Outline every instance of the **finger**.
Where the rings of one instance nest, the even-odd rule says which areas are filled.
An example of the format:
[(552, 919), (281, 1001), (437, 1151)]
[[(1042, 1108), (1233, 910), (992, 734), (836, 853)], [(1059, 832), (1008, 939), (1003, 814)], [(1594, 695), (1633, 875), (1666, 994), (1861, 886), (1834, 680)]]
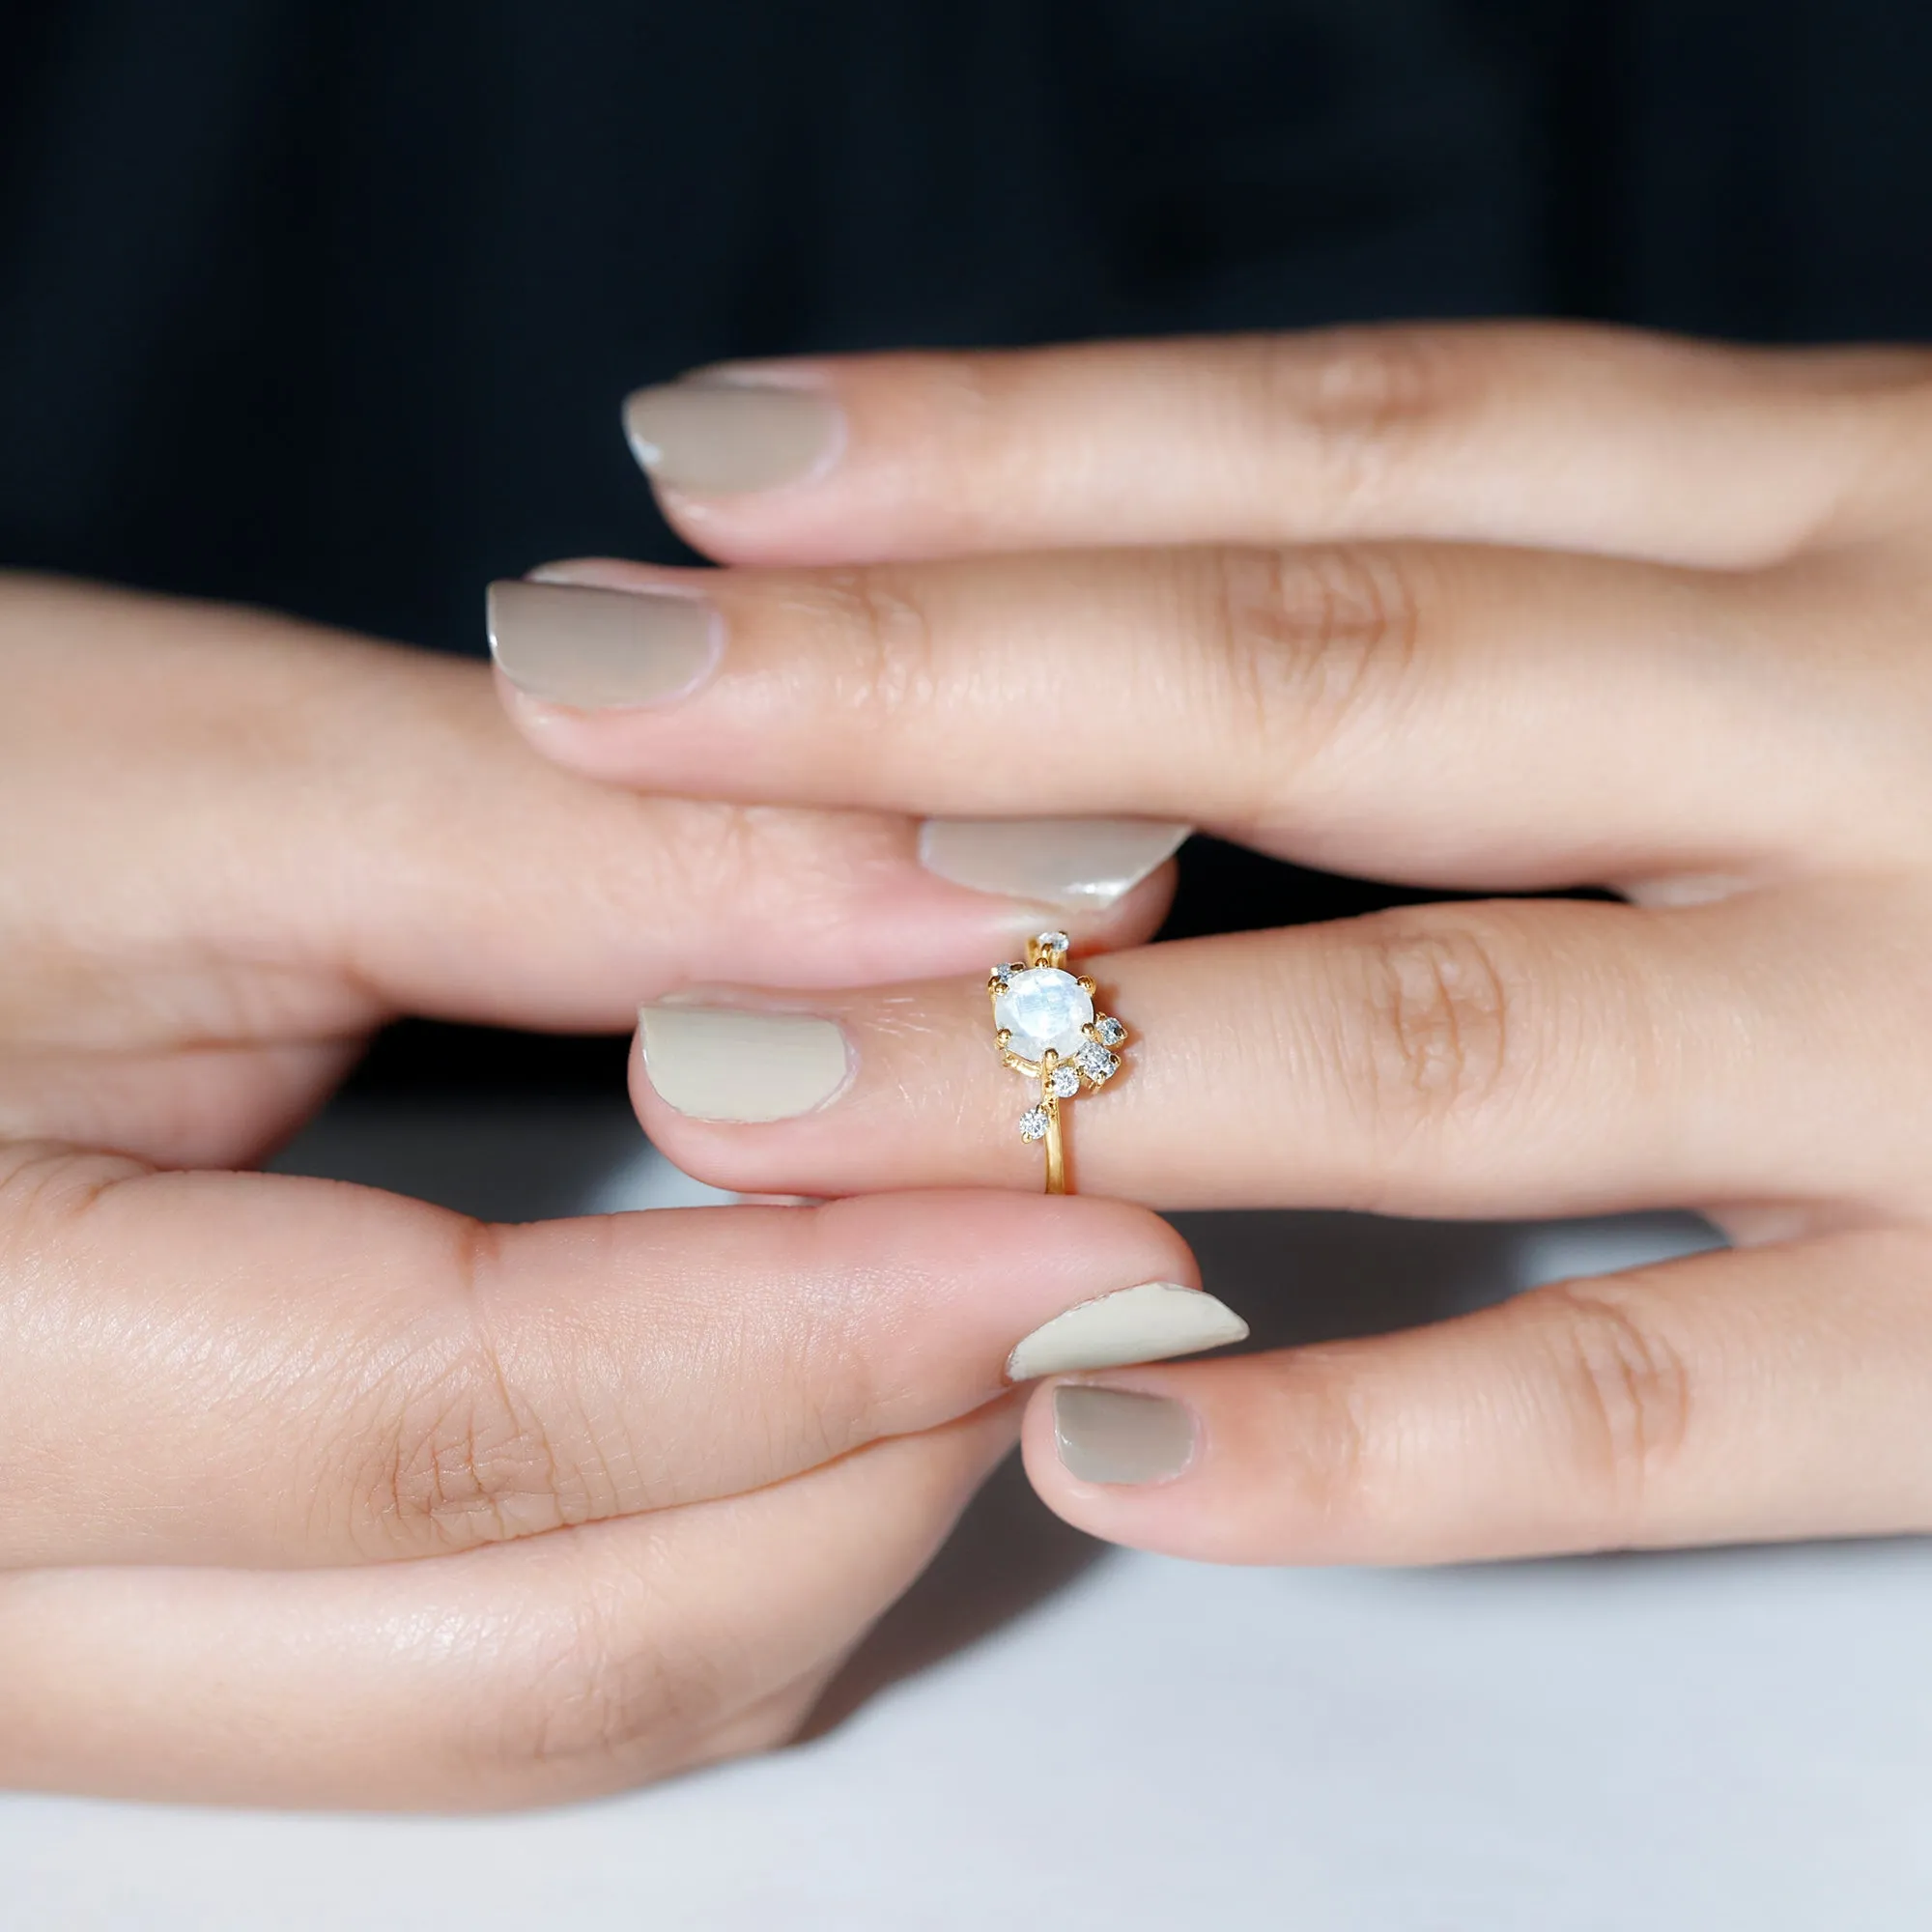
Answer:
[[(1078, 1190), (1181, 1208), (1313, 1206), (1420, 1215), (1507, 1217), (1777, 1199), (1853, 1205), (1864, 1212), (1917, 1216), (1927, 1159), (1922, 1060), (1907, 1047), (1928, 911), (1904, 881), (1883, 880), (1658, 912), (1586, 901), (1495, 902), (1410, 908), (1337, 923), (1166, 945), (1078, 963), (1097, 983), (1096, 1006), (1129, 1029), (1117, 1077), (1064, 1103), (1068, 1160)], [(786, 1120), (734, 1112), (728, 1072), (746, 1058), (730, 1009), (646, 1009), (632, 1089), (649, 1135), (684, 1169), (724, 1187), (827, 1195), (939, 1184), (1040, 1187), (1041, 1152), (1018, 1132), (1040, 1089), (1001, 1064), (984, 981), (947, 981), (836, 996), (737, 997), (839, 1027), (854, 1072), (836, 1098)], [(1862, 1124), (1877, 1117), (1897, 1129), (1877, 1154)]]
[(556, 1803), (616, 1789), (787, 1739), (846, 1650), (918, 1573), (979, 1481), (1011, 1441), (1016, 1418), (1006, 1405), (940, 1432), (894, 1440), (754, 1494), (442, 1559), (303, 1574), (196, 1570), (71, 1570), (0, 1580), (0, 1784), (143, 1799), (384, 1809), (469, 1808)]
[(1126, 814), (1191, 823), (1309, 865), (1412, 883), (1506, 890), (1646, 878), (1669, 871), (1765, 873), (1920, 848), (1926, 812), (1918, 705), (1900, 702), (1893, 656), (1818, 653), (1815, 637), (1855, 624), (1906, 643), (1896, 597), (1884, 606), (1836, 559), (1758, 578), (1697, 576), (1657, 566), (1536, 553), (1394, 546), (1339, 551), (1092, 553), (805, 574), (652, 573), (615, 565), (573, 566), (579, 584), (531, 586), (541, 596), (649, 609), (708, 598), (724, 639), (710, 680), (673, 705), (613, 710), (562, 709), (549, 697), (512, 700), (532, 742), (571, 768), (644, 788), (932, 814)]
[(1408, 536), (1595, 550), (1708, 565), (1761, 564), (1821, 537), (1871, 528), (1901, 465), (1922, 483), (1929, 362), (1916, 352), (1738, 350), (1595, 327), (1508, 324), (1392, 327), (955, 355), (882, 355), (723, 367), (632, 397), (625, 413), (631, 440), (680, 532), (710, 554), (734, 563), (827, 563), (1037, 548)]
[[(556, 1030), (625, 1029), (639, 996), (724, 977), (847, 984), (876, 977), (880, 958), (915, 954), (938, 971), (980, 956), (990, 936), (1025, 930), (1053, 881), (1033, 876), (1016, 895), (961, 888), (920, 864), (919, 827), (898, 818), (639, 800), (535, 761), (503, 722), (485, 668), (367, 643), (246, 612), (14, 580), (0, 599), (0, 647), (9, 696), (0, 714), (0, 867), (9, 880), (4, 1021), (14, 1064), (0, 1070), (0, 1133), (108, 1144), (186, 1165), (252, 1159), (279, 1125), (220, 1103), (185, 1104), (174, 1053), (269, 1045), (286, 1054), (291, 1107), (339, 1070), (346, 1045), (398, 1011)], [(1115, 877), (1070, 915), (1090, 929), (1146, 931), (1159, 916), (1168, 883)]]
[(1041, 1389), (1027, 1413), (1025, 1459), (1037, 1490), (1057, 1512), (1092, 1534), (1182, 1556), (1236, 1562), (1434, 1563), (1585, 1549), (1921, 1531), (1932, 1526), (1932, 1489), (1919, 1449), (1932, 1365), (1932, 1308), (1923, 1292), (1927, 1257), (1924, 1235), (1867, 1232), (1784, 1248), (1713, 1256), (1537, 1291), (1472, 1316), (1394, 1336), (1173, 1369), (1122, 1372)]
[(877, 1439), (944, 1425), (999, 1396), (1009, 1354), (1029, 1332), (1079, 1304), (1149, 1282), (1194, 1283), (1185, 1245), (1163, 1222), (1119, 1205), (949, 1194), (797, 1208), (678, 1209), (496, 1229), (377, 1191), (281, 1177), (156, 1174), (109, 1157), (13, 1149), (0, 1182), (0, 1451), (10, 1477), (0, 1516), (0, 1567), (110, 1563), (326, 1565), (424, 1555), (703, 1500), (773, 1483)]

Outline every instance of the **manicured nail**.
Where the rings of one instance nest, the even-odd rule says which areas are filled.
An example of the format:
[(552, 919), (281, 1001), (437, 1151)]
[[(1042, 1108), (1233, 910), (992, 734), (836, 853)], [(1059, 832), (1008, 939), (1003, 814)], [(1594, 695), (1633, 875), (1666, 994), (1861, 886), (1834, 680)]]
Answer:
[(1208, 1350), (1245, 1339), (1250, 1331), (1246, 1322), (1213, 1295), (1177, 1284), (1157, 1281), (1123, 1289), (1071, 1308), (1030, 1333), (1011, 1351), (1005, 1372), (1015, 1382), (1054, 1374), (1148, 1362)]
[(844, 1035), (833, 1021), (811, 1015), (675, 1004), (643, 1007), (639, 1014), (642, 1058), (649, 1082), (660, 1098), (679, 1113), (704, 1120), (738, 1122), (771, 1122), (807, 1114), (830, 1100), (845, 1086), (850, 1065)]
[(1066, 1384), (1054, 1391), (1054, 1416), (1058, 1453), (1064, 1466), (1080, 1481), (1124, 1485), (1161, 1481), (1180, 1474), (1192, 1460), (1198, 1436), (1194, 1418), (1184, 1405), (1167, 1398), (1084, 1384)]
[(818, 389), (701, 378), (636, 391), (624, 402), (624, 427), (638, 462), (657, 481), (683, 492), (702, 495), (750, 493), (802, 481), (830, 466), (843, 442), (843, 414), (833, 398)]
[(712, 606), (692, 596), (505, 580), (488, 586), (488, 627), (493, 658), (508, 679), (521, 690), (545, 700), (590, 709), (647, 705), (684, 696), (706, 678), (717, 662), (722, 643), (722, 621)]
[(1034, 901), (1065, 911), (1103, 910), (1121, 899), (1177, 850), (1192, 828), (1172, 822), (1120, 818), (1013, 819), (928, 819), (922, 826), (919, 850), (922, 866), (943, 878), (978, 891)]

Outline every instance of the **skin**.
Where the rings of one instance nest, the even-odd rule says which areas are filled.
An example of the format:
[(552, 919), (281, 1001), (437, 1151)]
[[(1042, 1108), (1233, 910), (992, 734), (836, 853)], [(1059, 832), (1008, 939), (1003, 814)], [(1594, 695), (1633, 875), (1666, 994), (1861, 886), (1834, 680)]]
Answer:
[[(911, 954), (936, 974), (975, 969), (1040, 917), (921, 873), (913, 825), (894, 815), (661, 802), (613, 791), (533, 759), (501, 718), (485, 670), (240, 611), (14, 577), (0, 581), (0, 1777), (3, 1785), (261, 1804), (452, 1807), (543, 1803), (618, 1787), (790, 1737), (841, 1660), (921, 1567), (1018, 1426), (1001, 1366), (1017, 1339), (1072, 1304), (1143, 1280), (1194, 1278), (1178, 1237), (1131, 1206), (971, 1194), (611, 1216), (497, 1228), (371, 1189), (247, 1172), (320, 1102), (378, 1025), (403, 1011), (536, 1028), (621, 1030), (642, 998), (746, 973), (848, 986)], [(1152, 930), (1167, 887), (1152, 880), (1098, 923), (1122, 942)]]
[[(1082, 1188), (1169, 1207), (1339, 1206), (1401, 1214), (1541, 1215), (1666, 1206), (1701, 1208), (1734, 1236), (1735, 1251), (1541, 1291), (1462, 1321), (1372, 1341), (1080, 1378), (1182, 1403), (1198, 1434), (1183, 1474), (1131, 1487), (1076, 1482), (1056, 1456), (1049, 1384), (1028, 1406), (1026, 1463), (1039, 1493), (1070, 1522), (1121, 1543), (1214, 1561), (1418, 1562), (1597, 1548), (1932, 1529), (1922, 1420), (1932, 1392), (1932, 1037), (1923, 997), (1932, 895), (1932, 357), (1914, 352), (1744, 353), (1605, 331), (1506, 326), (813, 362), (776, 372), (835, 394), (848, 422), (840, 459), (811, 480), (726, 499), (663, 494), (683, 534), (734, 570), (704, 578), (590, 559), (568, 574), (617, 588), (672, 582), (714, 598), (728, 637), (716, 677), (673, 706), (575, 714), (505, 695), (534, 745), (568, 769), (649, 790), (919, 813), (1158, 813), (1309, 865), (1497, 896), (1324, 926), (1119, 952), (1090, 967), (1139, 1042), (1119, 1084), (1074, 1110)], [(859, 1070), (844, 1095), (810, 1118), (742, 1127), (680, 1119), (636, 1079), (645, 1125), (681, 1165), (724, 1185), (844, 1194), (951, 1183), (1037, 1186), (1036, 1154), (1003, 1131), (1011, 1087), (990, 1053), (978, 980), (912, 980), (802, 1002), (846, 1026)], [(1526, 902), (1507, 894), (1594, 884), (1621, 903)]]

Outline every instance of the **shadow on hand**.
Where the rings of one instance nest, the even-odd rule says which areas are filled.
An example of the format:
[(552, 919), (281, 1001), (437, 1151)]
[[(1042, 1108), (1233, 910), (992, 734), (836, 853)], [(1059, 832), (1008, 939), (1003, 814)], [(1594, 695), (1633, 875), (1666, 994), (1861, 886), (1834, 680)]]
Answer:
[[(1170, 1217), (1196, 1250), (1205, 1285), (1237, 1308), (1251, 1325), (1251, 1338), (1233, 1353), (1380, 1333), (1435, 1321), (1504, 1298), (1520, 1285), (1523, 1229), (1512, 1224), (1398, 1221), (1347, 1213), (1258, 1211), (1180, 1214)], [(876, 1625), (825, 1691), (800, 1740), (820, 1738), (882, 1690), (968, 1647), (1065, 1588), (1112, 1550), (1053, 1516), (1032, 1492), (1016, 1454), (1006, 1461), (979, 1493), (931, 1565)]]

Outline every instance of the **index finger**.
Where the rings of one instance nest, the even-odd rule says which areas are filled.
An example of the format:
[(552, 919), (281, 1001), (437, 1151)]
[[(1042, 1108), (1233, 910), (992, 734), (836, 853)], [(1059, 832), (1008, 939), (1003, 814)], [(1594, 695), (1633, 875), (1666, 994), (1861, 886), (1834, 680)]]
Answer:
[[(869, 1441), (933, 1429), (998, 1398), (1014, 1345), (1044, 1322), (1122, 1288), (1197, 1280), (1184, 1244), (1162, 1221), (1126, 1206), (980, 1194), (909, 1195), (818, 1207), (664, 1210), (499, 1228), (364, 1188), (282, 1177), (167, 1173), (59, 1147), (0, 1149), (0, 1462), (15, 1474), (0, 1511), (0, 1566), (136, 1562), (298, 1566), (416, 1556), (742, 1492), (829, 1462)], [(1143, 1325), (1134, 1336), (1150, 1354), (1169, 1351)]]
[(722, 561), (784, 564), (875, 561), (1023, 549), (1409, 537), (1598, 551), (1712, 567), (1775, 562), (1827, 530), (1845, 536), (1887, 511), (1880, 480), (1932, 411), (1932, 361), (1917, 351), (1749, 351), (1605, 328), (1512, 323), (1364, 328), (966, 354), (880, 355), (724, 366), (633, 395), (625, 412), (630, 440), (684, 536)]

